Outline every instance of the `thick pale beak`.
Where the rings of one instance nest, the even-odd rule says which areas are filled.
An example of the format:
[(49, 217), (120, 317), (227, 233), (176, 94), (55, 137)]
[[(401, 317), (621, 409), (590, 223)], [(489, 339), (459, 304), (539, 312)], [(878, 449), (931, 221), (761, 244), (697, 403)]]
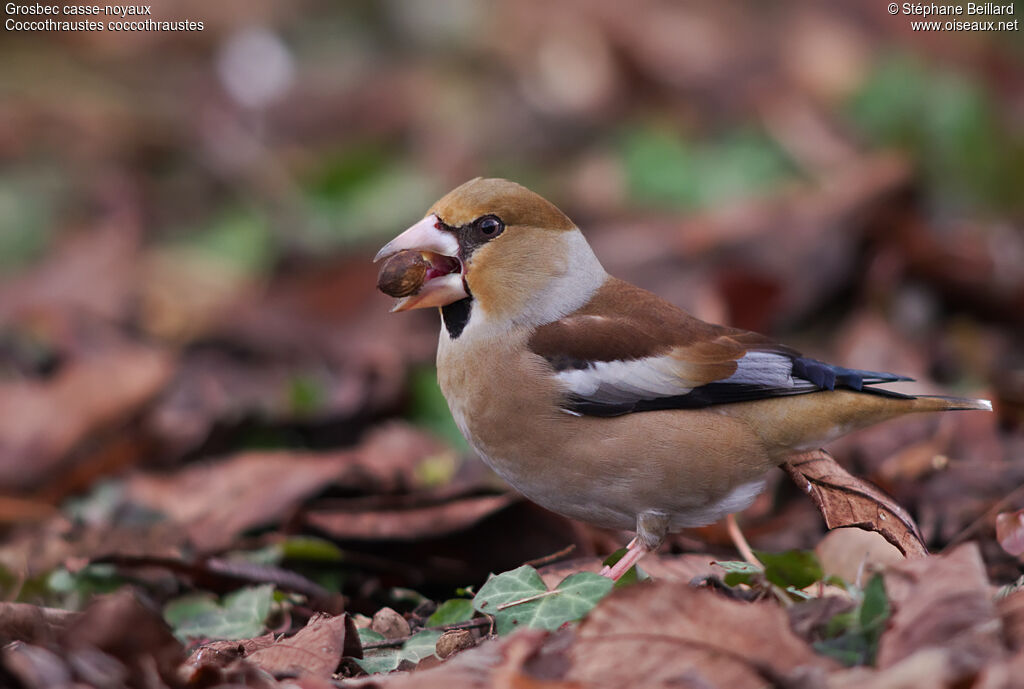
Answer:
[(407, 249), (419, 251), (431, 264), (423, 285), (416, 293), (397, 301), (391, 312), (396, 312), (419, 308), (443, 306), (468, 297), (464, 283), (457, 239), (452, 233), (442, 230), (439, 218), (431, 213), (385, 245), (374, 258), (374, 263)]

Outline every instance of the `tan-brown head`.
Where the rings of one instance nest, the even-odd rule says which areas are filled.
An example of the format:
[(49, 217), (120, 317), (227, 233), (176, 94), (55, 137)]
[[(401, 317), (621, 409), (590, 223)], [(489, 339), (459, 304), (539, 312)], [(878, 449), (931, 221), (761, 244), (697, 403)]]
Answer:
[(522, 186), (508, 180), (476, 178), (456, 188), (433, 205), (424, 218), (382, 248), (375, 261), (409, 248), (425, 252), (433, 265), (419, 293), (400, 301), (396, 310), (438, 306), (442, 307), (464, 300), (487, 321), (537, 324), (560, 317), (583, 303), (607, 277), (579, 230), (556, 206)]

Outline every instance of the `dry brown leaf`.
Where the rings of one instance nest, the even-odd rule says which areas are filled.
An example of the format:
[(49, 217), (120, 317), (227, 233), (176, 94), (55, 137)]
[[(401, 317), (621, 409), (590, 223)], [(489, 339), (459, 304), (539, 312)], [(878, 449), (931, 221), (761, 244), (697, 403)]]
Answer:
[(355, 626), (346, 614), (333, 617), (322, 616), (311, 618), (307, 625), (293, 636), (278, 640), (275, 644), (255, 651), (248, 656), (248, 661), (276, 676), (287, 675), (310, 675), (323, 678), (330, 678), (337, 668), (343, 655), (362, 657)]
[(971, 689), (1024, 689), (1024, 653), (1019, 653), (1011, 658), (1002, 662), (990, 664), (981, 671), (976, 682)]
[[(569, 655), (572, 665), (565, 678), (589, 685), (623, 687), (652, 687), (676, 685), (684, 678), (696, 685), (738, 688), (763, 686), (783, 678), (830, 670), (835, 667), (833, 661), (818, 655), (792, 632), (785, 612), (773, 602), (745, 603), (727, 599), (715, 593), (683, 584), (656, 583), (626, 589), (609, 596), (583, 621)], [(623, 665), (628, 658), (628, 673)]]
[(580, 689), (580, 683), (538, 672), (530, 665), (551, 648), (553, 637), (542, 630), (523, 629), (506, 637), (485, 640), (474, 648), (462, 651), (435, 667), (410, 673), (395, 673), (370, 679), (368, 684), (379, 689), (450, 689), (454, 687), (470, 689)]
[(250, 639), (240, 640), (228, 640), (214, 641), (203, 645), (195, 649), (188, 660), (188, 665), (198, 669), (222, 668), (259, 650), (272, 646), (276, 641), (274, 633), (269, 632), (261, 636)]
[(145, 684), (143, 677), (153, 678), (154, 672), (167, 683), (176, 683), (178, 667), (185, 661), (184, 649), (174, 636), (157, 609), (140, 601), (129, 588), (122, 588), (116, 593), (96, 599), (62, 634), (60, 644), (66, 654), (88, 654), (99, 651), (122, 662), (133, 680), (128, 685), (141, 686)]
[(882, 570), (887, 566), (905, 560), (900, 552), (879, 533), (853, 528), (843, 528), (828, 532), (814, 548), (826, 576), (838, 576), (848, 583), (863, 585), (874, 571)]
[(1024, 591), (1018, 591), (997, 600), (996, 604), (1004, 630), (1003, 637), (1010, 650), (1018, 653), (1024, 650)]
[(947, 456), (954, 431), (953, 416), (940, 416), (939, 427), (934, 434), (904, 447), (884, 459), (878, 467), (876, 476), (883, 485), (897, 485), (901, 483), (918, 481), (927, 474), (945, 467), (949, 460)]
[(15, 640), (31, 643), (44, 643), (51, 640), (80, 615), (76, 612), (21, 603), (3, 602), (0, 606), (0, 646)]
[(808, 642), (821, 640), (825, 638), (829, 624), (837, 614), (845, 613), (854, 608), (855, 604), (849, 595), (824, 595), (819, 597), (801, 601), (787, 608), (787, 612), (791, 628), (798, 637)]
[(133, 477), (126, 485), (126, 494), (131, 502), (162, 512), (186, 530), (193, 545), (202, 552), (219, 550), (232, 544), (239, 534), (248, 529), (271, 524), (283, 518), (306, 498), (316, 494), (342, 475), (354, 456), (347, 452), (325, 454), (280, 451), (241, 453), (215, 463), (192, 465), (172, 476), (145, 475)]
[(128, 214), (112, 216), (94, 231), (76, 233), (66, 238), (44, 261), (17, 277), (0, 282), (0, 323), (29, 314), (37, 314), (66, 310), (92, 314), (111, 321), (123, 318), (134, 286), (135, 275), (134, 271), (140, 236), (137, 220)]
[(890, 567), (885, 574), (885, 588), (893, 610), (888, 627), (881, 638), (878, 654), (878, 667), (890, 667), (923, 649), (937, 647), (948, 653), (953, 674), (962, 678), (976, 672), (987, 663), (997, 661), (1006, 655), (1001, 636), (1001, 623), (994, 606), (986, 573), (977, 545), (970, 542), (945, 555), (906, 561)]
[(964, 686), (957, 683), (956, 671), (951, 664), (949, 654), (944, 648), (926, 648), (892, 666), (881, 670), (876, 670), (865, 667), (855, 667), (829, 675), (825, 686), (829, 689), (922, 689), (952, 689)]
[(215, 551), (228, 546), (245, 530), (274, 523), (284, 518), (302, 502), (332, 484), (367, 490), (393, 490), (413, 483), (413, 470), (420, 460), (437, 450), (439, 444), (428, 435), (403, 425), (391, 424), (373, 433), (362, 446), (353, 450), (325, 453), (293, 451), (244, 452), (217, 462), (192, 465), (171, 476), (144, 475), (132, 478), (127, 484), (126, 494), (131, 501), (166, 514), (185, 528), (193, 545), (201, 551)]
[(878, 532), (908, 557), (926, 556), (928, 550), (913, 518), (889, 496), (865, 481), (852, 475), (844, 469), (826, 452), (819, 451), (781, 465), (798, 486), (808, 493), (822, 514), (828, 528), (855, 527)]
[[(345, 540), (412, 540), (420, 538), (441, 536), (460, 531), (520, 500), (520, 496), (513, 494), (492, 496), (473, 496), (435, 505), (405, 509), (364, 509), (349, 511), (336, 508), (329, 510), (310, 511), (306, 519), (308, 524), (338, 539)], [(359, 500), (358, 504), (365, 507), (365, 501)]]
[(70, 686), (73, 674), (62, 656), (46, 648), (29, 644), (19, 641), (14, 641), (0, 648), (0, 667), (5, 675), (12, 676), (21, 689), (47, 689)]
[(241, 559), (222, 558), (162, 557), (151, 555), (128, 555), (115, 551), (114, 553), (92, 558), (91, 564), (111, 564), (123, 571), (158, 568), (166, 570), (189, 581), (197, 588), (210, 591), (225, 592), (234, 590), (241, 585), (248, 585), (270, 583), (277, 589), (301, 594), (308, 597), (318, 606), (330, 605), (335, 596), (308, 578), (294, 571), (273, 565), (251, 562)]
[(26, 380), (0, 383), (0, 491), (22, 491), (36, 487), (63, 466), (70, 452), (97, 433), (112, 431), (138, 413), (143, 405), (161, 390), (171, 373), (173, 360), (164, 352), (140, 345), (122, 342), (94, 354), (67, 362), (53, 377), (43, 380)]

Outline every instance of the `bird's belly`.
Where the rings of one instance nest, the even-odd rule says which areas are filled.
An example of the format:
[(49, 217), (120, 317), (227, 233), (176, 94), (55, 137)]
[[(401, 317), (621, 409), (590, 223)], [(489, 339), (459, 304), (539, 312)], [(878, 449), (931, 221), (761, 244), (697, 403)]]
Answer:
[(656, 491), (646, 490), (640, 499), (633, 499), (628, 478), (620, 474), (608, 476), (592, 475), (582, 479), (578, 476), (566, 476), (563, 481), (573, 481), (568, 484), (559, 479), (536, 480), (520, 471), (517, 463), (503, 461), (478, 452), (483, 460), (503, 479), (532, 501), (552, 511), (567, 517), (604, 527), (626, 530), (635, 530), (640, 512), (652, 511), (669, 514), (669, 531), (674, 532), (684, 528), (698, 527), (713, 523), (727, 515), (746, 509), (764, 489), (765, 480), (760, 478), (738, 485), (722, 495), (669, 489), (660, 494)]
[[(655, 434), (640, 428), (637, 439), (625, 439), (617, 430), (622, 421), (581, 417), (530, 419), (521, 415), (516, 426), (516, 438), (490, 433), (478, 426), (474, 415), (452, 404), (454, 420), (478, 455), (503, 479), (533, 502), (564, 516), (610, 528), (634, 530), (638, 513), (653, 510), (670, 515), (670, 531), (704, 525), (746, 508), (764, 487), (763, 475), (768, 468), (760, 448), (750, 444), (738, 448), (726, 438), (718, 437), (712, 443), (692, 442), (670, 424), (657, 427)], [(714, 414), (706, 419), (714, 425), (731, 425), (733, 421)]]

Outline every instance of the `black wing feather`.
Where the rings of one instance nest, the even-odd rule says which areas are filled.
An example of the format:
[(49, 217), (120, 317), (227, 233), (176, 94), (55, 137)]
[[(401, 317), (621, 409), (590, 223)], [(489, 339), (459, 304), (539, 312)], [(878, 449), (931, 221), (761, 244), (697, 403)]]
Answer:
[(685, 394), (614, 403), (597, 401), (576, 395), (570, 395), (565, 408), (576, 413), (591, 416), (609, 417), (645, 411), (704, 408), (715, 405), (813, 393), (825, 390), (848, 389), (864, 393), (896, 398), (912, 398), (910, 396), (888, 390), (870, 387), (875, 384), (899, 381), (912, 381), (909, 377), (889, 373), (843, 368), (805, 357), (793, 357), (793, 377), (811, 382), (815, 387), (789, 387), (765, 386), (748, 383), (715, 382), (698, 387)]

